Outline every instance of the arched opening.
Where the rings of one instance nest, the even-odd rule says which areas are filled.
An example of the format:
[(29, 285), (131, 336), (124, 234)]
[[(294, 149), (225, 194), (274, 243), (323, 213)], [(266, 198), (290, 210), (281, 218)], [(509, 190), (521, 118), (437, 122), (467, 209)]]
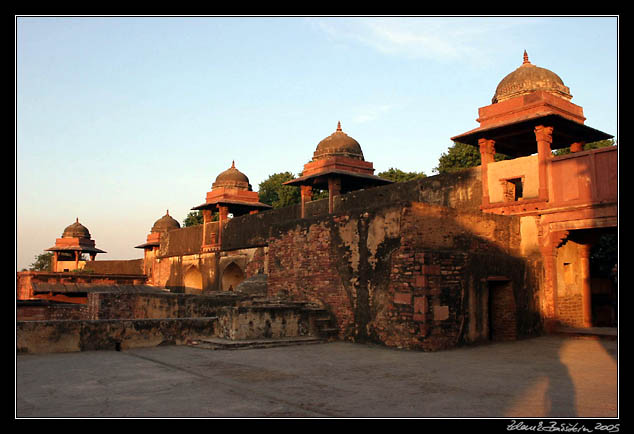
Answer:
[(185, 273), (183, 281), (184, 281), (185, 293), (202, 293), (203, 283), (202, 275), (196, 267), (192, 266)]
[(234, 291), (239, 283), (243, 281), (245, 278), (244, 272), (242, 270), (234, 261), (225, 268), (225, 269), (222, 275), (222, 291)]

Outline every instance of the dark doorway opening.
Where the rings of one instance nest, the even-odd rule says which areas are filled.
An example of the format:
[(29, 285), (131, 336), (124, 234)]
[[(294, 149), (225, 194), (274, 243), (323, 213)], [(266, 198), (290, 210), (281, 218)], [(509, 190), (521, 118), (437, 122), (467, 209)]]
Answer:
[(488, 283), (489, 301), (488, 305), (489, 333), (490, 340), (495, 341), (508, 341), (517, 339), (517, 330), (516, 307), (515, 298), (510, 280), (503, 278), (489, 278)]

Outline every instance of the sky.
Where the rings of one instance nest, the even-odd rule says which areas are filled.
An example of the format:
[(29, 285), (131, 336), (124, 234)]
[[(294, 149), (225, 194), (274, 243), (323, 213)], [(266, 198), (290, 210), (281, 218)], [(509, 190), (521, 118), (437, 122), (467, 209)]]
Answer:
[(77, 219), (88, 228), (97, 247), (108, 253), (97, 255), (97, 260), (140, 259), (144, 251), (133, 247), (144, 243), (153, 223), (167, 212), (181, 223), (193, 207), (202, 203), (217, 175), (233, 164), (248, 177), (254, 190), (272, 174), (288, 171), (298, 175), (320, 141), (334, 132), (339, 121), (344, 132), (360, 143), (366, 160), (374, 164), (375, 174), (393, 168), (433, 175), (441, 155), (453, 144), (450, 138), (477, 127), (478, 108), (489, 105), (499, 81), (522, 64), (525, 49), (532, 64), (554, 71), (571, 90), (572, 102), (583, 107), (587, 125), (618, 137), (618, 96), (619, 25), (618, 16), (340, 16), (248, 17), (120, 16), (15, 16), (15, 270), (27, 268)]

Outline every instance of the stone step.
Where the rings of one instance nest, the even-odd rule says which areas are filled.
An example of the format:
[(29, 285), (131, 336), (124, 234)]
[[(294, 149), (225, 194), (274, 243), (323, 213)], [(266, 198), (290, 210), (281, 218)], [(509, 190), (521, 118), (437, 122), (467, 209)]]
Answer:
[(308, 337), (299, 337), (277, 338), (266, 339), (266, 338), (253, 339), (235, 340), (216, 338), (202, 338), (188, 343), (188, 346), (206, 349), (219, 350), (249, 349), (252, 348), (267, 348), (283, 346), (312, 344), (325, 343), (326, 341), (322, 338), (310, 336)]

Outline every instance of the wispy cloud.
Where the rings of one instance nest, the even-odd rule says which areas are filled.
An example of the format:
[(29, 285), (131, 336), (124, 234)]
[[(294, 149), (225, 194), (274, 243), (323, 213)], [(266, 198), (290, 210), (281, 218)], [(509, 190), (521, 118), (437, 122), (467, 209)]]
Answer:
[(485, 63), (491, 55), (503, 45), (508, 43), (508, 29), (516, 29), (528, 23), (533, 24), (538, 20), (533, 18), (511, 17), (499, 18), (457, 17), (337, 17), (335, 18), (321, 18), (312, 20), (335, 42), (354, 42), (363, 44), (385, 54), (427, 59), (445, 63), (457, 60), (474, 64)]

